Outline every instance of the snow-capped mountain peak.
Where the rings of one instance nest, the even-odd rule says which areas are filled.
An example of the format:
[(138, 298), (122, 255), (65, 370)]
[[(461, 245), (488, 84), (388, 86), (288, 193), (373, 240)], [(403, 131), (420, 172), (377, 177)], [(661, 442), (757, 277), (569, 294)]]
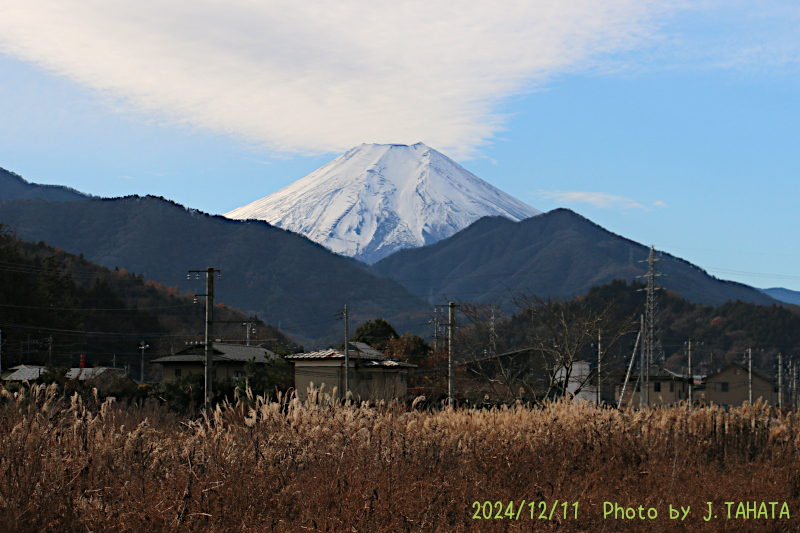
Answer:
[(361, 144), (301, 179), (268, 196), (227, 213), (225, 217), (237, 219), (258, 219), (306, 236), (337, 253), (373, 263), (400, 249), (426, 245), (450, 236), (485, 216), (502, 216), (517, 221), (542, 213), (485, 182), (439, 152), (421, 143), (411, 145)]

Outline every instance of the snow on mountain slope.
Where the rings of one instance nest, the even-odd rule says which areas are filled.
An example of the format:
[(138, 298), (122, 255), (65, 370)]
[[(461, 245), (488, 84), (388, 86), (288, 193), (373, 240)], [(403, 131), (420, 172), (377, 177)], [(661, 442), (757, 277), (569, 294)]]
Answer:
[(484, 216), (502, 216), (517, 221), (542, 213), (488, 184), (439, 152), (419, 142), (411, 146), (398, 145), (361, 144), (301, 179), (268, 196), (225, 214), (227, 218), (264, 220), (274, 225), (303, 235), (337, 253), (373, 263), (400, 249), (430, 244), (454, 234)]

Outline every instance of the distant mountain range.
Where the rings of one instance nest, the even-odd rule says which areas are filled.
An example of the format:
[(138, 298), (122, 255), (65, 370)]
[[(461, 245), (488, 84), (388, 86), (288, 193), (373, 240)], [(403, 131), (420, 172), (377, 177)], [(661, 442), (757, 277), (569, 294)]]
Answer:
[[(649, 248), (612, 233), (568, 209), (558, 209), (536, 217), (517, 222), (498, 217), (482, 219), (456, 235), (427, 247), (400, 251), (372, 266), (372, 272), (395, 279), (416, 295), (439, 304), (441, 298), (475, 300), (487, 302), (507, 297), (513, 292), (526, 291), (542, 296), (565, 297), (585, 294), (591, 287), (604, 284), (616, 279), (632, 280), (646, 273), (647, 265), (641, 262), (648, 257)], [(743, 284), (716, 279), (695, 265), (662, 252), (656, 268), (663, 274), (658, 280), (662, 286), (680, 294), (692, 302), (717, 305), (733, 300), (769, 305), (776, 301), (756, 289)]]
[(421, 143), (410, 145), (362, 144), (294, 183), (268, 196), (227, 213), (227, 217), (237, 219), (257, 219), (303, 235), (337, 253), (369, 263), (373, 263), (399, 250), (431, 244), (456, 233), (484, 216), (502, 216), (515, 221), (537, 215), (541, 212), (490, 185), (439, 152)]
[(767, 289), (759, 289), (763, 292), (775, 299), (783, 302), (795, 305), (800, 305), (800, 292), (782, 288), (769, 288)]
[[(311, 339), (336, 341), (343, 333), (343, 324), (337, 321), (337, 312), (346, 304), (350, 305), (352, 325), (380, 315), (401, 331), (423, 333), (432, 303), (458, 299), (488, 302), (508, 296), (512, 291), (531, 291), (540, 296), (567, 297), (585, 294), (590, 288), (617, 279), (631, 280), (646, 273), (647, 247), (610, 232), (571, 211), (560, 209), (516, 222), (504, 216), (482, 218), (461, 231), (427, 246), (398, 251), (371, 266), (334, 253), (305, 237), (260, 221), (242, 221), (213, 216), (155, 197), (100, 199), (59, 187), (36, 186), (9, 172), (0, 173), (0, 190), (6, 200), (0, 202), (0, 222), (14, 230), (19, 238), (30, 241), (43, 241), (110, 268), (119, 267), (184, 290), (204, 291), (204, 285), (186, 280), (187, 270), (213, 267), (222, 270), (222, 279), (217, 285), (217, 300), (245, 311), (298, 336), (302, 343)], [(716, 305), (733, 300), (769, 305), (777, 301), (753, 287), (714, 278), (698, 267), (662, 252), (658, 265), (661, 285), (693, 302)], [(28, 195), (47, 195), (53, 193), (59, 201), (24, 198)], [(789, 298), (773, 289), (768, 291), (782, 299)]]

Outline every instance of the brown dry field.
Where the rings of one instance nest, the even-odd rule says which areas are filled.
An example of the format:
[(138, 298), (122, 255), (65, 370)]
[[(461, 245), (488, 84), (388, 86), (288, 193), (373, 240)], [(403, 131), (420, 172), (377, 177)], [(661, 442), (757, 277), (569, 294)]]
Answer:
[[(715, 408), (674, 408), (635, 413), (558, 402), (537, 408), (522, 406), (489, 410), (461, 409), (424, 411), (401, 406), (351, 407), (335, 405), (318, 396), (303, 405), (295, 399), (267, 403), (258, 398), (218, 407), (211, 417), (186, 421), (157, 404), (134, 406), (62, 397), (57, 389), (38, 386), (13, 394), (0, 389), (0, 532), (217, 531), (457, 532), (462, 531), (796, 531), (800, 529), (800, 418), (796, 413), (780, 415), (761, 405), (725, 411)], [(604, 502), (657, 511), (655, 520), (603, 518)], [(752, 515), (735, 517), (739, 502), (758, 502)], [(685, 520), (670, 519), (669, 506), (691, 508)], [(718, 518), (705, 521), (710, 501)], [(785, 502), (790, 518), (778, 516)], [(729, 520), (724, 502), (734, 502)]]

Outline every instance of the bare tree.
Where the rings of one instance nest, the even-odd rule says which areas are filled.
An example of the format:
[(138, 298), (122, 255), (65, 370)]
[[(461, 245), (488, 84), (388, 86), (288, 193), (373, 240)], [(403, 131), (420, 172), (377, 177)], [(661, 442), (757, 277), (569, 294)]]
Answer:
[[(511, 297), (515, 314), (511, 317), (502, 316), (499, 305), (481, 305), (460, 302), (461, 315), (470, 326), (459, 331), (459, 353), (466, 366), (484, 382), (498, 399), (509, 401), (526, 397), (538, 402), (554, 396), (577, 395), (590, 384), (597, 382), (597, 364), (587, 372), (575, 374), (576, 363), (582, 361), (610, 363), (611, 355), (622, 336), (632, 331), (635, 326), (634, 316), (619, 319), (614, 316), (612, 303), (599, 309), (590, 307), (581, 297), (569, 300), (544, 299), (529, 294), (518, 294)], [(598, 333), (603, 336), (598, 355)]]
[(479, 377), (481, 382), (486, 385), (491, 392), (491, 396), (507, 402), (530, 394), (530, 386), (523, 380), (530, 372), (530, 348), (512, 349), (505, 335), (498, 336), (498, 326), (502, 331), (509, 318), (502, 313), (500, 305), (485, 305), (459, 302), (460, 318), (466, 322), (465, 327), (460, 328), (457, 335), (457, 342), (459, 358), (466, 366), (469, 372)]

